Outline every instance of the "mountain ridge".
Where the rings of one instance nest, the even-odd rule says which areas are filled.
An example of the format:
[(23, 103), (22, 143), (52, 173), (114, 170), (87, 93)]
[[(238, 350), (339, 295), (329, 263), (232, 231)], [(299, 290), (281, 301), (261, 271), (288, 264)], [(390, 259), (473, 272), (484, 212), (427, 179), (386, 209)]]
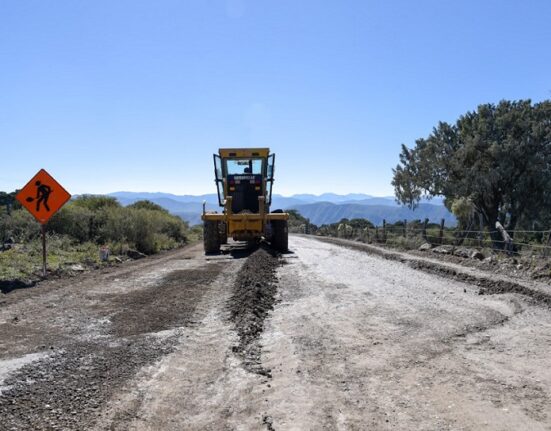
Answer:
[[(356, 193), (341, 195), (333, 193), (324, 193), (319, 195), (309, 194), (298, 194), (287, 196), (277, 194), (273, 195), (271, 208), (287, 210), (292, 209), (296, 210), (317, 225), (337, 222), (344, 218), (365, 218), (377, 225), (382, 224), (383, 219), (390, 223), (406, 219), (407, 221), (427, 218), (432, 222), (439, 222), (443, 218), (448, 226), (456, 223), (455, 217), (443, 206), (441, 197), (430, 200), (423, 199), (415, 211), (397, 203), (393, 197), (376, 197), (371, 195)], [(208, 211), (220, 211), (217, 194), (189, 195), (178, 195), (160, 192), (130, 192), (120, 191), (107, 194), (107, 196), (115, 197), (123, 206), (129, 205), (139, 200), (147, 199), (159, 205), (193, 225), (201, 223), (201, 216), (204, 200)]]

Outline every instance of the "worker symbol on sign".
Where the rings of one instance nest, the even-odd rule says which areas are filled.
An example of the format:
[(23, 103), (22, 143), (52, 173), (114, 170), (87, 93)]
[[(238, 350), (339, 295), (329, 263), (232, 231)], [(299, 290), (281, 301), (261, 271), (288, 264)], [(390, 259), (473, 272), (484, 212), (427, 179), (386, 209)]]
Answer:
[(39, 212), (41, 203), (47, 211), (51, 211), (48, 205), (48, 201), (49, 197), (52, 192), (52, 190), (50, 186), (43, 184), (39, 180), (34, 183), (37, 188), (36, 193), (36, 198), (30, 197), (26, 198), (27, 202), (32, 202), (36, 200), (36, 211)]

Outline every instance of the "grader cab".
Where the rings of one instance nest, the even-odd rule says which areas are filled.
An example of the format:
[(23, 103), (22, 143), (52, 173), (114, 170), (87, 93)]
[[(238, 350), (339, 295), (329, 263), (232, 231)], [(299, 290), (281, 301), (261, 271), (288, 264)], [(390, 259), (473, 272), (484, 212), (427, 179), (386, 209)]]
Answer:
[(202, 217), (204, 225), (204, 248), (206, 253), (214, 253), (219, 252), (221, 244), (226, 244), (229, 236), (237, 241), (255, 242), (263, 238), (270, 242), (273, 248), (280, 251), (286, 251), (288, 247), (288, 214), (280, 210), (270, 212), (273, 182), (275, 154), (270, 154), (269, 148), (241, 148), (237, 149), (219, 149), (219, 154), (214, 154), (215, 181), (217, 188), (219, 205), (224, 208), (222, 213), (212, 212), (206, 212), (204, 205)]

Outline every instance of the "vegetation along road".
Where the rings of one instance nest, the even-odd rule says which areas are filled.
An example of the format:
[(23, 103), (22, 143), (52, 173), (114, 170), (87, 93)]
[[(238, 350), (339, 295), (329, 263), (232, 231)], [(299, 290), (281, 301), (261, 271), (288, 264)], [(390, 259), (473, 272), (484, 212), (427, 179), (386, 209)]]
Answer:
[(402, 263), (306, 236), (290, 237), (291, 252), (280, 257), (264, 247), (251, 251), (234, 248), (213, 256), (203, 256), (201, 245), (188, 246), (152, 257), (66, 279), (43, 282), (32, 288), (14, 290), (0, 297), (0, 429), (263, 430), (481, 430), (551, 430), (551, 314), (547, 305), (517, 293), (481, 294), (477, 286), (414, 269)]

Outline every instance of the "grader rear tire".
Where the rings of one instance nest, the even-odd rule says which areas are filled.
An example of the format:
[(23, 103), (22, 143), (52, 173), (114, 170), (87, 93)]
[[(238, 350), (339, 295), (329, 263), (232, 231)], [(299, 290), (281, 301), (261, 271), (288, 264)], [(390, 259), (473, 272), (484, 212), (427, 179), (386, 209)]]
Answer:
[(272, 247), (278, 251), (283, 252), (288, 251), (288, 224), (286, 220), (275, 220), (271, 222), (272, 234)]
[(220, 241), (219, 226), (219, 222), (215, 221), (208, 221), (204, 221), (203, 237), (204, 243), (204, 249), (205, 253), (218, 253), (220, 250)]

